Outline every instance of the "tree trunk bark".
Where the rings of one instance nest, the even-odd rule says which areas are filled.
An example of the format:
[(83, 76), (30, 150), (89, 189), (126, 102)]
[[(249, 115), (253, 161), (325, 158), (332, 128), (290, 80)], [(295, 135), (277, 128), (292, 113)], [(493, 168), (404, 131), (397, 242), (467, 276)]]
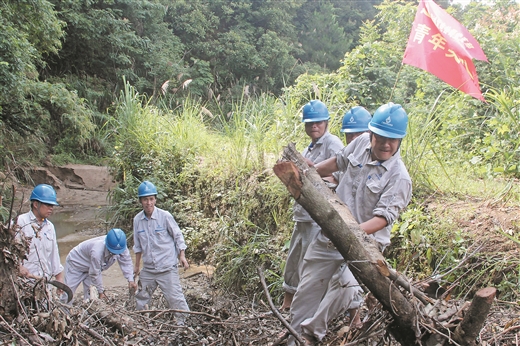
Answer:
[(476, 338), (482, 328), (490, 309), (496, 295), (496, 288), (488, 287), (480, 290), (476, 293), (469, 308), (462, 321), (457, 327), (454, 333), (454, 340), (462, 345), (467, 345), (469, 346), (476, 345)]
[(300, 153), (295, 149), (294, 144), (290, 144), (284, 149), (283, 156), (287, 161), (278, 162), (273, 169), (275, 173), (286, 186), (291, 194), (299, 204), (301, 204), (322, 229), (325, 234), (333, 243), (346, 261), (355, 262), (349, 264), (351, 270), (356, 279), (365, 285), (381, 303), (386, 310), (393, 316), (394, 320), (389, 327), (391, 333), (402, 345), (413, 345), (420, 334), (417, 328), (416, 314), (412, 305), (390, 278), (390, 269), (374, 241), (361, 230), (348, 208), (325, 184), (314, 168), (309, 168)]

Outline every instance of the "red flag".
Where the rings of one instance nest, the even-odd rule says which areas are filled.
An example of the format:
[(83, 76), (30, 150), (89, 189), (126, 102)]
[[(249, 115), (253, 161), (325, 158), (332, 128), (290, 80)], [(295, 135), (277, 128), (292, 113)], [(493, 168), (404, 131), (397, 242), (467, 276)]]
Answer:
[(472, 59), (487, 61), (486, 56), (473, 36), (460, 23), (432, 1), (426, 0), (421, 0), (416, 15), (402, 62), (422, 69), (433, 74), (450, 85), (474, 97), (484, 101), (480, 88), (476, 71)]

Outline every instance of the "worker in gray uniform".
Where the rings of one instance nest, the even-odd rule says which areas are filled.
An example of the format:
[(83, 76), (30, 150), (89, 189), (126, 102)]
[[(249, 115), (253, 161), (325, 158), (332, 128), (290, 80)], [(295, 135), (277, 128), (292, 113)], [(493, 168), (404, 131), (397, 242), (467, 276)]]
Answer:
[[(17, 226), (20, 230), (17, 236), (19, 237), (23, 234), (30, 239), (30, 245), (27, 257), (21, 264), (19, 268), (20, 276), (34, 278), (44, 278), (50, 281), (54, 276), (57, 281), (63, 283), (64, 279), (63, 267), (60, 262), (60, 257), (59, 253), (55, 228), (52, 222), (48, 218), (53, 212), (54, 206), (58, 206), (56, 193), (53, 187), (47, 184), (39, 184), (33, 190), (30, 197), (30, 210), (26, 213), (19, 215), (17, 219)], [(61, 295), (61, 289), (56, 292)]]
[[(134, 245), (133, 249), (136, 255), (136, 262), (134, 268), (134, 275), (140, 275), (139, 279), (138, 290), (136, 294), (136, 310), (143, 310), (148, 303), (158, 286), (162, 291), (170, 309), (190, 311), (183, 293), (177, 268), (179, 263), (186, 269), (190, 268), (184, 253), (186, 246), (182, 232), (170, 212), (156, 207), (157, 190), (154, 184), (145, 180), (138, 188), (138, 197), (143, 209), (134, 218)], [(177, 325), (184, 325), (186, 314), (175, 312)], [(140, 271), (141, 258), (143, 262), (143, 267)]]
[[(364, 133), (368, 132), (368, 125), (372, 118), (371, 114), (362, 106), (355, 106), (346, 112), (343, 117), (342, 123), (342, 127), (340, 132), (345, 134), (346, 146), (350, 143), (356, 138)], [(331, 177), (324, 177), (323, 179), (329, 182), (335, 188), (340, 180), (343, 174), (341, 171), (338, 171), (333, 173)]]
[[(106, 299), (105, 289), (103, 285), (102, 276), (102, 272), (108, 269), (117, 261), (128, 284), (129, 289), (135, 291), (138, 285), (134, 282), (133, 269), (133, 264), (127, 244), (126, 234), (123, 230), (115, 228), (110, 230), (106, 235), (93, 238), (82, 242), (71, 250), (66, 259), (65, 272), (65, 284), (71, 288), (73, 294), (81, 283), (83, 285), (84, 299), (90, 299), (90, 287), (95, 286), (99, 295), (99, 298)], [(65, 297), (61, 297), (63, 302)]]
[[(295, 202), (293, 208), (293, 219), (295, 222), (285, 266), (283, 287), (284, 293), (284, 299), (281, 309), (282, 311), (290, 308), (293, 297), (297, 289), (300, 279), (300, 274), (302, 261), (308, 246), (319, 232), (320, 228), (314, 221), (302, 206)], [(335, 156), (337, 152), (343, 148), (343, 144), (337, 136), (333, 135), (328, 132), (328, 125), (330, 117), (329, 112), (325, 104), (318, 100), (312, 100), (303, 107), (303, 112), (302, 121), (304, 122), (306, 134), (310, 137), (311, 143), (302, 151), (302, 156), (314, 163), (318, 163)]]

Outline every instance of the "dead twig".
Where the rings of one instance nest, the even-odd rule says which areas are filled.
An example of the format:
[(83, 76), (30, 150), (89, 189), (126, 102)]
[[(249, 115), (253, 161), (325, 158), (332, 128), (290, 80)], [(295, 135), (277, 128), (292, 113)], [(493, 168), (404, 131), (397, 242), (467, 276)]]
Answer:
[(390, 279), (391, 279), (400, 286), (404, 288), (412, 294), (417, 298), (425, 305), (430, 304), (428, 303), (433, 303), (433, 300), (428, 297), (422, 292), (420, 291), (409, 283), (405, 278), (396, 271), (388, 267), (389, 271), (389, 275)]
[(80, 323), (79, 325), (81, 329), (82, 329), (89, 334), (94, 337), (102, 341), (106, 344), (113, 346), (115, 346), (112, 342), (104, 337), (100, 334), (90, 328), (84, 324)]
[(141, 314), (150, 313), (155, 313), (159, 312), (160, 313), (153, 318), (156, 318), (166, 313), (171, 312), (183, 313), (195, 315), (201, 315), (214, 319), (221, 321), (221, 318), (204, 312), (188, 311), (176, 309), (169, 309), (167, 310), (139, 310), (134, 312), (137, 313)]
[(360, 342), (371, 339), (371, 338), (380, 337), (384, 334), (384, 331), (378, 331), (376, 332), (375, 332), (363, 337), (361, 337), (355, 340), (341, 345), (344, 346), (350, 346), (359, 345)]
[(7, 328), (13, 332), (13, 334), (14, 334), (20, 338), (20, 340), (24, 342), (28, 345), (30, 345), (29, 341), (28, 341), (19, 334), (15, 329), (11, 327), (7, 321), (3, 318), (1, 314), (0, 313), (0, 317), (2, 321), (7, 327)]
[[(14, 184), (12, 186), (12, 196), (11, 203), (9, 211), (9, 215), (7, 220), (11, 220), (12, 219), (12, 215), (14, 203), (16, 191)], [(11, 230), (10, 228), (13, 226), (7, 227), (9, 228), (8, 235)], [(16, 225), (16, 220), (15, 223)]]
[(38, 333), (30, 321), (22, 304), (20, 301), (18, 291), (17, 291), (15, 283), (11, 275), (9, 277), (14, 289), (14, 291), (16, 295), (17, 302), (23, 314), (25, 320), (29, 328), (34, 335), (36, 339), (40, 342), (42, 341), (38, 334)]
[(191, 277), (197, 276), (203, 274), (203, 272), (202, 271), (198, 271), (200, 272), (193, 273), (189, 275), (184, 277), (184, 279), (193, 278)]
[(273, 346), (277, 346), (279, 345), (288, 337), (289, 333), (288, 331), (285, 331), (285, 333), (275, 341), (272, 345)]
[(519, 329), (520, 329), (520, 325), (516, 325), (518, 326), (513, 326), (504, 330), (501, 332), (497, 334), (493, 337), (493, 343), (495, 343), (497, 342), (497, 338), (514, 330)]
[[(452, 336), (450, 335), (448, 335), (442, 332), (438, 329), (433, 326), (420, 322), (420, 325), (431, 333), (435, 333), (445, 338), (450, 344), (454, 344), (456, 346), (462, 346), (450, 337)], [(449, 330), (446, 331), (450, 334), (451, 334)]]
[(273, 313), (282, 323), (287, 329), (295, 338), (300, 344), (305, 345), (304, 341), (300, 336), (291, 326), (284, 318), (275, 306), (269, 293), (263, 272), (262, 268), (261, 268), (257, 266), (257, 270), (267, 299), (270, 307), (273, 312)]

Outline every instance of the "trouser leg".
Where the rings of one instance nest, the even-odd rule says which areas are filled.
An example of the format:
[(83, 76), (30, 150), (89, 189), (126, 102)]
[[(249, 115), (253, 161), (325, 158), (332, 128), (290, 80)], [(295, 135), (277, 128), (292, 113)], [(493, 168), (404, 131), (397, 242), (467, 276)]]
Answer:
[[(65, 275), (64, 282), (71, 290), (74, 295), (76, 291), (81, 282), (88, 276), (88, 272), (84, 272), (75, 267), (72, 263), (66, 260), (65, 271)], [(67, 303), (67, 294), (61, 294), (60, 301), (63, 303)], [(72, 301), (69, 303), (72, 304)]]
[(284, 271), (284, 280), (283, 287), (284, 291), (295, 295), (300, 280), (304, 256), (310, 244), (317, 236), (320, 230), (320, 226), (313, 222), (296, 222), (291, 239), (289, 250)]
[[(291, 308), (291, 326), (299, 333), (301, 333), (301, 323), (315, 314), (319, 307), (321, 301), (325, 295), (331, 279), (343, 262), (343, 258), (328, 239), (321, 231), (310, 245), (305, 255), (303, 262), (301, 280), (294, 298)], [(294, 344), (294, 338), (291, 336), (288, 341), (288, 345)]]
[(302, 333), (313, 336), (320, 341), (326, 334), (329, 322), (347, 309), (355, 308), (359, 307), (362, 301), (361, 288), (348, 267), (346, 263), (342, 263), (329, 282), (328, 288), (324, 297), (321, 301), (317, 310), (314, 315), (301, 323)]
[[(83, 286), (84, 296), (84, 300), (87, 300), (91, 298), (90, 292), (90, 288), (92, 284), (92, 280), (89, 274), (87, 272), (87, 274), (83, 281), (82, 280)], [(99, 292), (98, 293), (99, 295)]]
[(140, 273), (139, 281), (138, 285), (138, 289), (135, 296), (136, 300), (136, 310), (143, 310), (146, 304), (148, 304), (151, 298), (157, 287), (156, 274), (153, 274), (143, 269)]
[[(169, 308), (174, 309), (189, 311), (189, 308), (185, 299), (182, 289), (177, 268), (173, 268), (173, 269), (159, 275), (156, 280), (164, 295), (168, 303)], [(177, 320), (178, 324), (183, 324), (186, 318), (186, 314), (179, 313), (175, 313)]]

